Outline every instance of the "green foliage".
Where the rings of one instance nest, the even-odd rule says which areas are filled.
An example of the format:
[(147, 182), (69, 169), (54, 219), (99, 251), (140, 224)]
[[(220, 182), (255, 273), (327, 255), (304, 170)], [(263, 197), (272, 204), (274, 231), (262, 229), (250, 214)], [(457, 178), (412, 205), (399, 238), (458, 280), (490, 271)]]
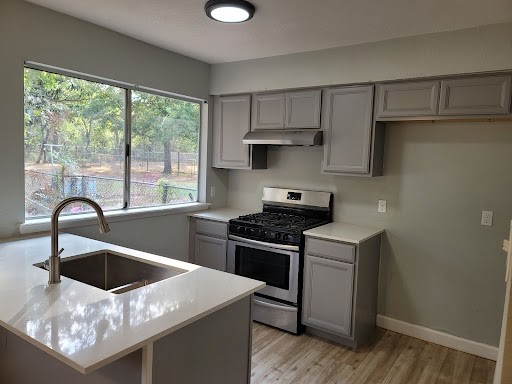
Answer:
[[(99, 148), (110, 153), (122, 151), (124, 144), (124, 100), (125, 90), (117, 87), (92, 82), (38, 70), (25, 69), (25, 137), (26, 153), (33, 153), (32, 158), (26, 160), (38, 162), (43, 161), (49, 162), (48, 149), (50, 145), (54, 159), (66, 159), (66, 166), (70, 167), (69, 160), (79, 161), (81, 157), (90, 158), (91, 148)], [(170, 168), (170, 151), (198, 152), (198, 136), (200, 120), (200, 111), (199, 104), (142, 92), (132, 91), (132, 146), (143, 146), (149, 152), (164, 152)], [(78, 154), (77, 147), (85, 148), (85, 153)]]

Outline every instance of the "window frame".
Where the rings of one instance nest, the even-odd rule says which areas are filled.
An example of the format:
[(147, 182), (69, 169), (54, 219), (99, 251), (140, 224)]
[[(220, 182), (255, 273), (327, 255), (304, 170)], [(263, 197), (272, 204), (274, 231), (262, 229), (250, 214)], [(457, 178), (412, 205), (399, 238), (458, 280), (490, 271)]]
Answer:
[[(137, 217), (147, 209), (149, 216), (155, 216), (157, 211), (170, 212), (173, 208), (181, 213), (183, 206), (187, 212), (195, 205), (200, 209), (205, 209), (204, 202), (201, 202), (201, 189), (202, 185), (201, 180), (201, 174), (204, 173), (201, 159), (202, 157), (203, 127), (205, 116), (205, 112), (203, 106), (207, 105), (207, 101), (203, 99), (161, 90), (135, 84), (110, 79), (98, 76), (87, 74), (50, 65), (43, 64), (31, 61), (25, 61), (23, 69), (32, 69), (87, 81), (121, 88), (124, 92), (124, 139), (125, 143), (124, 156), (124, 165), (123, 204), (122, 208), (108, 210), (107, 214), (112, 212), (115, 217), (117, 212), (121, 213), (120, 217), (127, 216), (121, 212), (127, 213), (132, 210)], [(132, 116), (132, 91), (137, 91), (184, 101), (197, 104), (199, 108), (199, 121), (197, 146), (198, 150), (197, 163), (196, 200), (191, 202), (182, 202), (174, 204), (165, 204), (140, 207), (130, 207), (131, 194), (131, 182)], [(35, 221), (39, 223), (49, 220), (50, 216), (27, 217), (25, 209), (24, 216), (25, 224), (20, 224), (20, 229), (28, 225), (28, 222)], [(73, 214), (67, 214), (64, 216), (72, 218), (88, 217), (89, 213), (77, 213)]]

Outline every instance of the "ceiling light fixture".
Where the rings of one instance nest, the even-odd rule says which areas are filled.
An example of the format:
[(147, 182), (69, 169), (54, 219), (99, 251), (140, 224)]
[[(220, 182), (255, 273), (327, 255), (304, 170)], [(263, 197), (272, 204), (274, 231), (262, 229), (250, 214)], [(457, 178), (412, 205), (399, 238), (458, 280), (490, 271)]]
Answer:
[(246, 21), (252, 18), (255, 12), (255, 7), (250, 3), (244, 0), (209, 0), (205, 5), (205, 11), (208, 17), (217, 21), (228, 23), (238, 23)]

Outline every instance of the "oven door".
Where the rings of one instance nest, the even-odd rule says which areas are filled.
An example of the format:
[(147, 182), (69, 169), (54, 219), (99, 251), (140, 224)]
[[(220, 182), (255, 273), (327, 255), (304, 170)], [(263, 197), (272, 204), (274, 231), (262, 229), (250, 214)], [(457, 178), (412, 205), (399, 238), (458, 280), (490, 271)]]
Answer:
[(299, 246), (285, 245), (263, 242), (230, 235), (228, 243), (227, 268), (228, 272), (254, 279), (264, 281), (267, 285), (262, 289), (258, 291), (258, 293), (295, 304), (297, 304), (298, 296)]

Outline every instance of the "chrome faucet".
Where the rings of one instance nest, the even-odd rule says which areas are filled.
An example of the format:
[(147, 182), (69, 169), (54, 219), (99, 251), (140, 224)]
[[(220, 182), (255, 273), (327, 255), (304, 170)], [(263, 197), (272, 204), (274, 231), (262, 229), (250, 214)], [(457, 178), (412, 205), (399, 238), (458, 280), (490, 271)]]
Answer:
[(60, 212), (68, 205), (77, 202), (85, 203), (91, 206), (97, 214), (100, 228), (100, 233), (105, 233), (110, 231), (102, 210), (98, 204), (89, 198), (81, 197), (71, 197), (61, 201), (53, 210), (51, 218), (51, 254), (48, 260), (49, 280), (49, 284), (60, 283), (60, 255), (64, 249), (59, 250), (58, 241), (58, 220)]

